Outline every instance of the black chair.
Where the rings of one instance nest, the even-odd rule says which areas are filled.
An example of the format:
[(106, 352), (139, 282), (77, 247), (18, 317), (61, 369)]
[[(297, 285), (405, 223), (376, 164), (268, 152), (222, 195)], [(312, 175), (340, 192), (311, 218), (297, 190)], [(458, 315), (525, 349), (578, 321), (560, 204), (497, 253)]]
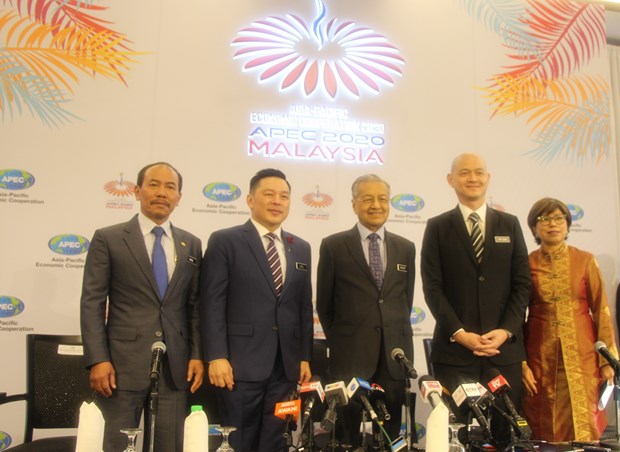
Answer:
[(428, 373), (430, 376), (434, 376), (434, 373), (431, 359), (432, 343), (432, 338), (424, 338), (423, 340), (423, 344)]
[(79, 421), (79, 408), (84, 401), (89, 402), (95, 400), (95, 393), (89, 388), (89, 373), (84, 366), (81, 336), (65, 336), (34, 334), (27, 334), (27, 390), (26, 394), (8, 395), (0, 392), (0, 405), (17, 401), (26, 401), (26, 415), (24, 441), (23, 445), (12, 448), (15, 452), (22, 451), (74, 452), (76, 444), (76, 436), (66, 436), (38, 439), (33, 442), (33, 429), (44, 429), (77, 428)]

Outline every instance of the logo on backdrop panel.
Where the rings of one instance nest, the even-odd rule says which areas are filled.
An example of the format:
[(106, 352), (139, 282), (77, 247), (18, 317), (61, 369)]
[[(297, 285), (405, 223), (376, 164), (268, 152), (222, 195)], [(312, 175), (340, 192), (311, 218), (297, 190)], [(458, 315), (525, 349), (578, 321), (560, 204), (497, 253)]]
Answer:
[[(251, 111), (250, 116), (250, 128), (247, 145), (247, 156), (257, 157), (322, 162), (384, 165), (386, 156), (385, 124), (378, 120), (357, 118), (346, 108), (332, 106), (334, 102), (355, 102), (364, 98), (380, 96), (382, 91), (395, 86), (397, 78), (402, 77), (405, 61), (398, 49), (388, 38), (370, 28), (348, 19), (330, 18), (324, 0), (315, 0), (315, 16), (311, 21), (293, 13), (256, 20), (250, 26), (241, 29), (231, 43), (234, 50), (233, 59), (242, 62), (242, 71), (256, 73), (258, 85), (275, 88), (281, 95), (295, 99), (286, 111)], [(330, 105), (321, 105), (320, 101), (328, 101)]]
[(241, 188), (234, 183), (221, 181), (207, 183), (202, 190), (202, 195), (208, 200), (203, 206), (191, 208), (193, 213), (201, 213), (223, 215), (249, 215), (250, 213), (244, 200), (240, 200), (242, 193)]
[(11, 436), (7, 433), (3, 431), (0, 431), (0, 451), (7, 449), (11, 444), (12, 440)]
[(26, 191), (32, 187), (35, 183), (35, 176), (27, 171), (19, 169), (2, 169), (0, 172), (0, 203), (4, 203), (17, 205), (40, 204), (44, 204), (45, 200), (36, 199), (32, 199)]
[(315, 191), (303, 195), (302, 200), (303, 204), (309, 208), (305, 214), (305, 219), (312, 220), (330, 220), (330, 213), (328, 209), (334, 202), (334, 198), (330, 195), (321, 191), (319, 186), (317, 185)]
[(88, 251), (90, 243), (88, 239), (81, 235), (71, 233), (54, 235), (47, 243), (48, 249), (55, 254), (45, 262), (35, 261), (35, 267), (40, 268), (75, 269), (82, 270), (85, 262), (85, 253)]
[(418, 213), (423, 210), (425, 206), (424, 200), (419, 195), (408, 193), (402, 193), (393, 196), (390, 201), (391, 207), (395, 210), (392, 218), (388, 219), (388, 222), (393, 223), (422, 224), (426, 224), (426, 220)]
[[(15, 296), (4, 295), (0, 295), (0, 333), (16, 333), (33, 332), (35, 328), (22, 326), (21, 327), (17, 317), (24, 312), (26, 307), (24, 302)], [(2, 450), (3, 438), (2, 434), (5, 433), (0, 431), (0, 450)], [(10, 436), (9, 436), (7, 448), (11, 441)]]
[(583, 220), (585, 216), (585, 212), (583, 208), (575, 204), (570, 204), (566, 204), (569, 210), (571, 216), (572, 222), (570, 230), (572, 232), (579, 232), (592, 233), (592, 229), (586, 227), (580, 220)]
[(15, 317), (22, 313), (25, 307), (24, 303), (19, 299), (12, 296), (8, 296), (0, 295), (0, 318), (6, 318)]
[(118, 179), (112, 180), (107, 182), (102, 186), (106, 194), (113, 196), (106, 201), (106, 208), (111, 209), (131, 210), (134, 208), (135, 190), (135, 183), (128, 181), (123, 178), (123, 173), (120, 173)]

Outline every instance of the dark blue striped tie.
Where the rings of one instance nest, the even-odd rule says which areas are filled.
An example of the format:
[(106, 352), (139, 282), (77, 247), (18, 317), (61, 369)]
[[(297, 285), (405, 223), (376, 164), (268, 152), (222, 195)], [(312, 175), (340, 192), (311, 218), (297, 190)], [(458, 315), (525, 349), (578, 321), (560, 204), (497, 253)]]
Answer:
[(276, 235), (270, 231), (266, 236), (269, 241), (267, 249), (267, 255), (270, 268), (274, 280), (276, 296), (279, 298), (281, 294), (282, 288), (283, 278), (280, 258), (276, 248), (275, 243)]
[(471, 237), (473, 247), (475, 256), (478, 263), (480, 263), (482, 259), (482, 255), (484, 247), (482, 234), (481, 229), (479, 224), (480, 218), (477, 213), (474, 212), (470, 214), (469, 219), (472, 222)]

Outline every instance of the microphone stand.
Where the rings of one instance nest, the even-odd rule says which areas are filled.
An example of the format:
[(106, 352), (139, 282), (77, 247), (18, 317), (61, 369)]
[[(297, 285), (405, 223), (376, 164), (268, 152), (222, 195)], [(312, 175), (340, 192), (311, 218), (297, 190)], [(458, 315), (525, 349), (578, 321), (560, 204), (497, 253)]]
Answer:
[(154, 443), (155, 425), (156, 415), (158, 411), (158, 405), (159, 395), (158, 382), (159, 374), (157, 377), (152, 379), (149, 394), (149, 405), (150, 421), (149, 448), (149, 452), (153, 452), (154, 448)]
[(416, 394), (411, 391), (411, 382), (403, 366), (403, 370), (405, 373), (405, 422), (406, 430), (405, 437), (407, 445), (407, 451), (416, 451), (420, 450), (414, 446), (418, 441), (417, 431), (415, 427), (415, 400)]
[(620, 369), (613, 368), (615, 372), (614, 377), (614, 391), (615, 411), (616, 431), (615, 435), (615, 439), (602, 441), (600, 443), (601, 447), (606, 447), (612, 450), (620, 450), (620, 373)]

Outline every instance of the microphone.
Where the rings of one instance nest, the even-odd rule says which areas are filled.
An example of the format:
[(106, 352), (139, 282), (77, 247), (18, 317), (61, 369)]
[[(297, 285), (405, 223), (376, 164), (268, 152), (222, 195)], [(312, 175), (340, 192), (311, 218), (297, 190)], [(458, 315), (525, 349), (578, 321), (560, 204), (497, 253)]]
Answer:
[(301, 402), (296, 391), (293, 391), (290, 396), (288, 401), (282, 402), (277, 402), (275, 406), (274, 415), (279, 418), (285, 421), (285, 426), (283, 435), (289, 442), (292, 441), (292, 431), (297, 430), (297, 422), (301, 406)]
[(430, 403), (433, 409), (427, 420), (427, 425), (426, 448), (430, 451), (436, 450), (441, 451), (448, 451), (448, 437), (447, 433), (451, 415), (450, 411), (444, 402), (441, 396), (443, 388), (439, 382), (434, 380), (428, 375), (423, 375), (418, 381), (421, 396), (425, 403)]
[(406, 375), (409, 378), (415, 379), (418, 375), (416, 370), (414, 368), (412, 363), (406, 357), (403, 350), (400, 348), (394, 348), (391, 353), (391, 358), (401, 364)]
[(528, 441), (533, 433), (527, 422), (517, 411), (512, 401), (508, 395), (507, 392), (511, 389), (509, 384), (497, 369), (493, 368), (489, 370), (489, 375), (493, 377), (488, 381), (488, 386), (491, 392), (501, 398), (513, 419), (516, 426), (516, 430), (520, 437)]
[(152, 382), (156, 381), (159, 379), (162, 360), (164, 355), (166, 351), (166, 346), (162, 341), (158, 341), (153, 343), (151, 349), (152, 353), (151, 364), (149, 375)]
[(372, 391), (370, 384), (366, 381), (362, 379), (354, 376), (347, 386), (347, 393), (350, 400), (354, 398), (358, 398), (362, 403), (365, 409), (373, 420), (378, 422), (378, 417), (367, 397), (366, 394)]
[(616, 373), (620, 372), (620, 361), (613, 356), (608, 349), (606, 345), (603, 341), (597, 341), (595, 344), (595, 351), (603, 356), (609, 363), (614, 369)]
[(299, 392), (300, 392), (300, 396), (304, 402), (303, 406), (301, 431), (303, 431), (310, 417), (311, 412), (318, 396), (320, 399), (321, 403), (324, 401), (325, 395), (321, 382), (321, 378), (317, 375), (313, 375), (310, 382), (306, 382), (301, 385)]
[(371, 386), (372, 390), (372, 399), (375, 403), (382, 416), (383, 420), (388, 421), (392, 418), (386, 406), (384, 401), (385, 397), (385, 390), (379, 385), (374, 382)]
[(485, 435), (490, 439), (493, 439), (488, 421), (482, 412), (480, 407), (477, 403), (477, 399), (482, 395), (476, 383), (466, 383), (458, 386), (456, 390), (453, 392), (452, 397), (458, 407), (459, 407), (464, 403), (468, 406), (476, 418)]
[(336, 406), (343, 406), (348, 404), (348, 397), (345, 385), (343, 381), (337, 381), (339, 382), (331, 383), (325, 386), (325, 395), (328, 407), (326, 412), (320, 424), (321, 428), (327, 432), (329, 432), (334, 428), (337, 416), (336, 411)]
[(441, 396), (443, 389), (440, 383), (428, 375), (423, 375), (418, 381), (418, 383), (423, 402), (430, 403), (433, 408), (435, 408), (440, 405), (445, 405), (449, 410), (449, 408), (444, 402)]

